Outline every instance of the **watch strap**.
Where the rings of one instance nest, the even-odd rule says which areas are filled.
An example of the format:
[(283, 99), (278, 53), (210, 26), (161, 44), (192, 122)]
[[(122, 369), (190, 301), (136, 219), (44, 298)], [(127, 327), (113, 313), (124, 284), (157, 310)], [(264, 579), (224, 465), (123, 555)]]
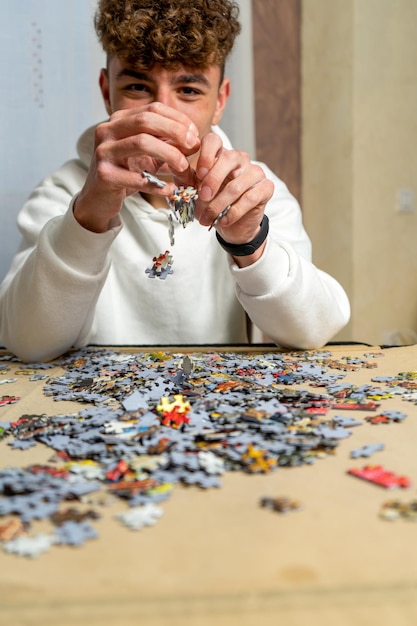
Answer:
[(229, 243), (222, 238), (220, 234), (216, 231), (216, 238), (223, 249), (232, 256), (247, 256), (252, 254), (264, 243), (269, 231), (269, 221), (268, 216), (264, 214), (260, 226), (260, 230), (254, 239), (247, 243), (243, 244), (237, 244)]

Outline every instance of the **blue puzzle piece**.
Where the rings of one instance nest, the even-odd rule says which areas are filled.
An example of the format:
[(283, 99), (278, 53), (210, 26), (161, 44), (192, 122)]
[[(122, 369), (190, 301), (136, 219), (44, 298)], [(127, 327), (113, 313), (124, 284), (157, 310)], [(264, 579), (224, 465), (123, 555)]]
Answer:
[(351, 451), (350, 456), (352, 458), (369, 457), (376, 452), (384, 449), (384, 443), (378, 443), (376, 444), (368, 444), (360, 448), (355, 449)]

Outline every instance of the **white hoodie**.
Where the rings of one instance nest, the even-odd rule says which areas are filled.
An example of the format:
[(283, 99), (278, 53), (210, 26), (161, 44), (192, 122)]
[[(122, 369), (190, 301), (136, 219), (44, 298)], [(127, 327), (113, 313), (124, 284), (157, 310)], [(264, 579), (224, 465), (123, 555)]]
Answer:
[[(168, 230), (168, 209), (155, 209), (139, 194), (128, 197), (113, 228), (105, 233), (93, 233), (80, 226), (71, 212), (74, 198), (84, 184), (93, 149), (94, 129), (87, 129), (77, 144), (79, 159), (72, 160), (43, 180), (30, 196), (18, 216), (18, 226), (22, 235), (22, 243), (0, 288), (0, 342), (25, 361), (50, 360), (71, 348), (89, 344), (112, 345), (142, 345), (232, 344), (247, 342), (245, 310), (254, 324), (273, 341), (284, 347), (306, 349), (324, 346), (349, 320), (350, 310), (346, 294), (337, 281), (311, 263), (311, 245), (303, 227), (300, 208), (284, 184), (263, 164), (259, 164), (275, 185), (275, 193), (265, 209), (271, 223), (267, 245), (261, 258), (249, 267), (239, 268), (218, 244), (214, 229), (210, 231), (195, 221), (184, 227), (175, 222), (175, 246), (170, 246)], [(152, 265), (152, 259), (168, 249), (174, 257), (173, 273), (164, 280), (149, 277), (145, 270)], [(231, 147), (224, 134), (217, 127), (226, 147)]]

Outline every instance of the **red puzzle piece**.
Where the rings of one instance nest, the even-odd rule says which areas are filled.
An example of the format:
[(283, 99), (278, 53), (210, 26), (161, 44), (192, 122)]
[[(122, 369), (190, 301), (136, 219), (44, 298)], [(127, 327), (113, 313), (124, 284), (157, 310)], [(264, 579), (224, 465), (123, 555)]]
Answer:
[(411, 486), (411, 482), (409, 478), (405, 476), (399, 476), (392, 472), (385, 470), (382, 465), (376, 465), (372, 466), (368, 465), (361, 469), (359, 468), (353, 468), (348, 470), (348, 473), (352, 475), (386, 488), (398, 488), (396, 487), (406, 488)]

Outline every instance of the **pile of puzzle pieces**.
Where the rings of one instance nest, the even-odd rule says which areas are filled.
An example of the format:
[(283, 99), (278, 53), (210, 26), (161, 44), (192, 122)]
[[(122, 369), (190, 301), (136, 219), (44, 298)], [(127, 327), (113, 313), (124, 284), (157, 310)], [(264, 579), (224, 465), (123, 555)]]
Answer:
[[(171, 495), (177, 483), (205, 488), (221, 487), (221, 477), (225, 472), (268, 473), (279, 468), (308, 464), (335, 452), (339, 442), (352, 434), (351, 428), (364, 423), (347, 415), (347, 410), (364, 411), (382, 419), (370, 423), (399, 423), (407, 417), (405, 413), (380, 410), (381, 401), (399, 393), (404, 400), (416, 403), (417, 372), (407, 372), (391, 378), (372, 379), (385, 387), (370, 385), (356, 386), (342, 381), (347, 371), (376, 367), (377, 352), (362, 357), (336, 359), (330, 352), (261, 353), (218, 352), (183, 354), (162, 351), (128, 354), (111, 350), (90, 348), (68, 354), (51, 364), (20, 364), (12, 357), (1, 357), (0, 375), (8, 375), (15, 364), (33, 380), (45, 379), (44, 394), (56, 400), (74, 400), (77, 413), (50, 415), (25, 414), (13, 422), (0, 422), (0, 444), (23, 450), (41, 444), (51, 448), (51, 460), (45, 465), (0, 469), (0, 542), (6, 552), (33, 557), (57, 545), (80, 545), (99, 536), (94, 522), (100, 517), (95, 506), (116, 498), (126, 501), (126, 512), (118, 515), (120, 522), (135, 530), (155, 524), (163, 512), (160, 504)], [(262, 505), (276, 510), (298, 508), (279, 498), (265, 498)], [(352, 458), (367, 457), (383, 448), (383, 444), (374, 444), (351, 451)], [(30, 531), (36, 520), (51, 521), (51, 533), (34, 534)], [(50, 379), (48, 369), (58, 365), (64, 369), (64, 375)], [(16, 397), (5, 393), (3, 405), (20, 400)], [(330, 409), (343, 411), (344, 415), (328, 416)], [(11, 384), (17, 379), (5, 377), (0, 383)], [(407, 486), (403, 480), (394, 486)]]

